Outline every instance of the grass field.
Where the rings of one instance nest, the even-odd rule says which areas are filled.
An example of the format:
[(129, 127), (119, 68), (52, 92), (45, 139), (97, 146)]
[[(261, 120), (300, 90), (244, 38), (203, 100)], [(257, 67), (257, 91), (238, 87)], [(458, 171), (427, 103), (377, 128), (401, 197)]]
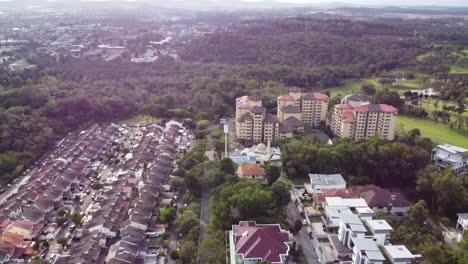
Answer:
[(427, 120), (404, 116), (398, 116), (397, 120), (397, 124), (396, 133), (400, 133), (402, 131), (408, 131), (415, 128), (419, 129), (423, 137), (427, 137), (437, 143), (447, 143), (455, 145), (466, 148), (468, 148), (468, 137), (462, 135), (451, 129), (446, 125)]
[(451, 65), (451, 70), (450, 68), (449, 74), (468, 74), (468, 68), (462, 68), (455, 65)]
[[(443, 111), (443, 106), (444, 105), (442, 101), (439, 101), (439, 103), (437, 109), (434, 105), (435, 101), (434, 99), (422, 99), (422, 105), (421, 103), (422, 108), (423, 108), (430, 113), (435, 110)], [(447, 106), (452, 106), (455, 104), (451, 103), (446, 103)], [(461, 115), (464, 116), (468, 116), (468, 112), (465, 112)]]
[(415, 80), (408, 80), (400, 81), (399, 80), (398, 85), (406, 87), (409, 89), (421, 89), (420, 82), (418, 79), (413, 79)]
[(156, 118), (150, 116), (144, 115), (138, 115), (136, 116), (135, 116), (130, 119), (124, 120), (118, 123), (121, 123), (119, 124), (136, 125), (144, 125), (153, 124), (159, 122), (160, 120)]

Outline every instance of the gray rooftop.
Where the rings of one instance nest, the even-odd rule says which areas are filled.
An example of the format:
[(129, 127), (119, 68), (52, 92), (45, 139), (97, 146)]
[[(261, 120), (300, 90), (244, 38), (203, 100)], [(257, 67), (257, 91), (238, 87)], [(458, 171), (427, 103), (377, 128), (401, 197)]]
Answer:
[(309, 174), (310, 180), (312, 184), (319, 185), (346, 185), (346, 181), (344, 179), (341, 174), (328, 174), (330, 175), (324, 174)]

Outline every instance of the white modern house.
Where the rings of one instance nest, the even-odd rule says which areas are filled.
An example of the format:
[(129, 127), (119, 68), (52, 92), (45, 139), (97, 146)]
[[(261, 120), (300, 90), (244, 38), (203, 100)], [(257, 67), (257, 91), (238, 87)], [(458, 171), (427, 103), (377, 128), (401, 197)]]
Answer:
[(414, 255), (403, 245), (387, 245), (383, 247), (385, 255), (386, 255), (388, 260), (393, 264), (411, 264), (413, 260), (418, 259), (422, 257), (421, 255)]
[(364, 238), (355, 238), (351, 240), (354, 245), (353, 249), (352, 264), (383, 264), (386, 259), (385, 258), (376, 244), (372, 239)]
[(448, 144), (439, 145), (432, 150), (432, 159), (434, 164), (443, 169), (447, 166), (449, 166), (453, 172), (462, 175), (468, 173), (468, 149), (463, 148), (455, 146)]
[(366, 220), (365, 223), (369, 230), (372, 235), (373, 239), (378, 246), (382, 246), (388, 244), (390, 239), (390, 234), (393, 229), (388, 223), (387, 221), (383, 220)]
[(458, 218), (456, 226), (456, 238), (458, 242), (462, 241), (466, 232), (468, 231), (468, 213), (461, 213), (457, 214)]
[(357, 212), (357, 208), (367, 208), (365, 211), (369, 212), (370, 210), (365, 200), (361, 198), (354, 198), (344, 199), (340, 197), (325, 197), (325, 206), (324, 211), (326, 220), (325, 225), (329, 228), (338, 228), (342, 213), (343, 214), (353, 214), (353, 211)]
[(314, 194), (318, 194), (322, 193), (322, 190), (327, 189), (345, 189), (346, 187), (346, 182), (342, 176), (341, 174), (309, 174), (310, 181), (311, 185), (312, 195)]
[(340, 220), (338, 232), (338, 238), (342, 243), (345, 247), (352, 248), (352, 240), (354, 238), (364, 238), (366, 231), (366, 229), (361, 220), (357, 215), (352, 214), (342, 213), (340, 216)]

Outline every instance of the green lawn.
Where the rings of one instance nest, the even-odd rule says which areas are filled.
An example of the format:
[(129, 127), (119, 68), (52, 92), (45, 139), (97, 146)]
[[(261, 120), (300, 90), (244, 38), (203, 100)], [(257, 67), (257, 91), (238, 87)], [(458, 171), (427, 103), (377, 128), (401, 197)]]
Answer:
[(468, 74), (468, 68), (462, 68), (455, 65), (451, 65), (451, 70), (450, 68), (449, 74)]
[[(435, 110), (443, 111), (443, 106), (444, 105), (442, 101), (439, 101), (437, 109), (434, 105), (434, 103), (437, 101), (434, 99), (422, 99), (422, 105), (421, 103), (422, 108), (423, 108), (430, 113)], [(468, 112), (465, 112), (461, 115), (464, 116), (468, 116)], [(455, 104), (452, 103), (446, 103), (447, 106), (451, 106)]]
[(425, 58), (430, 57), (434, 55), (434, 52), (429, 52), (424, 54), (423, 54), (416, 57), (417, 60), (421, 60)]
[(400, 81), (399, 80), (398, 85), (406, 87), (406, 88), (414, 90), (415, 89), (421, 89), (420, 82), (418, 79), (414, 79), (412, 80), (408, 80)]
[(408, 131), (414, 128), (418, 128), (420, 131), (423, 137), (427, 137), (437, 143), (447, 143), (455, 145), (466, 148), (468, 148), (468, 137), (460, 134), (455, 131), (450, 129), (447, 125), (445, 125), (428, 120), (415, 118), (406, 116), (398, 116), (397, 121), (397, 125), (396, 134), (403, 130)]

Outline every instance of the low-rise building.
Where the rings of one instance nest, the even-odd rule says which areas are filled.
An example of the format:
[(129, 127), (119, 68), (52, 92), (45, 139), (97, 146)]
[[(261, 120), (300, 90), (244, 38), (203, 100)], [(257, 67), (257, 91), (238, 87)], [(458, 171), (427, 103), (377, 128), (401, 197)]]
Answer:
[(266, 163), (276, 166), (281, 166), (281, 151), (279, 147), (272, 147), (269, 141), (266, 145), (262, 143), (253, 146), (249, 148), (246, 148), (240, 151), (235, 151), (230, 154), (230, 158), (238, 165), (255, 164), (260, 164), (262, 165)]
[(413, 263), (414, 260), (420, 259), (423, 257), (420, 255), (414, 255), (403, 245), (387, 245), (383, 247), (384, 253), (387, 258), (388, 261), (393, 264), (409, 264)]
[(257, 165), (243, 165), (238, 167), (237, 174), (240, 179), (245, 179), (250, 181), (254, 181), (263, 184), (267, 183), (266, 175), (265, 171), (261, 166)]
[(408, 209), (411, 203), (401, 191), (395, 190), (384, 189), (374, 185), (367, 185), (363, 186), (356, 186), (350, 187), (355, 195), (365, 200), (369, 207), (376, 213), (380, 211), (395, 217), (401, 217), (405, 216)]
[(373, 238), (375, 242), (378, 246), (382, 246), (388, 244), (390, 239), (390, 234), (393, 229), (388, 223), (387, 221), (379, 219), (375, 219), (377, 220), (368, 220), (364, 221)]
[(465, 234), (468, 230), (468, 213), (461, 213), (457, 214), (458, 218), (456, 226), (456, 238), (459, 242), (463, 240)]
[(352, 241), (353, 246), (353, 250), (352, 263), (355, 264), (382, 264), (386, 260), (378, 247), (372, 239), (368, 238), (353, 238)]
[(284, 264), (289, 254), (290, 246), (292, 242), (292, 235), (288, 231), (281, 229), (279, 224), (257, 224), (253, 221), (242, 221), (237, 225), (233, 225), (231, 231), (229, 231), (230, 255), (230, 264), (252, 264), (263, 261), (269, 262), (273, 264)]
[(463, 148), (455, 146), (448, 144), (442, 144), (435, 147), (432, 151), (432, 159), (434, 164), (443, 170), (446, 167), (448, 167), (454, 172), (458, 174), (463, 175), (468, 173), (468, 149)]
[(309, 174), (310, 181), (311, 185), (312, 195), (314, 194), (318, 194), (322, 193), (323, 190), (330, 189), (345, 189), (346, 187), (346, 182), (342, 176), (341, 174)]

